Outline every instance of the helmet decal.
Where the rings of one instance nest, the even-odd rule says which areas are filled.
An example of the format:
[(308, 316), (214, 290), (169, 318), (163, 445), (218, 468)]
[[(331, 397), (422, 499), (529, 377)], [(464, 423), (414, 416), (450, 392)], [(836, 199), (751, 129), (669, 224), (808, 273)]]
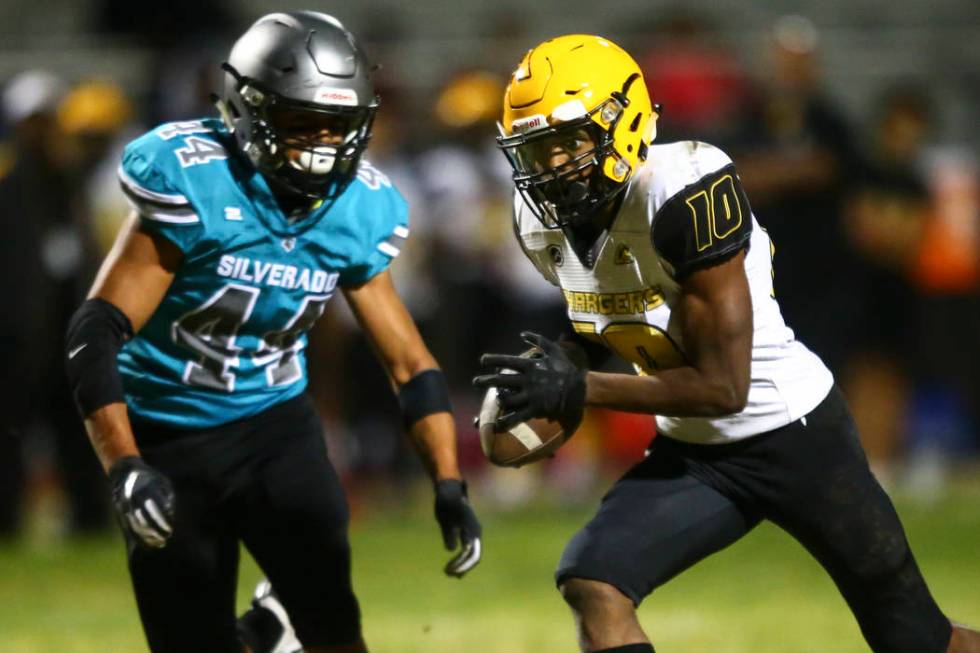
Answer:
[(358, 106), (358, 99), (356, 91), (349, 89), (330, 87), (320, 87), (316, 92), (314, 96), (314, 103), (333, 104), (344, 106)]
[(546, 127), (548, 124), (547, 118), (543, 115), (537, 114), (529, 117), (515, 120), (512, 126), (512, 131), (522, 133), (532, 131), (538, 128)]

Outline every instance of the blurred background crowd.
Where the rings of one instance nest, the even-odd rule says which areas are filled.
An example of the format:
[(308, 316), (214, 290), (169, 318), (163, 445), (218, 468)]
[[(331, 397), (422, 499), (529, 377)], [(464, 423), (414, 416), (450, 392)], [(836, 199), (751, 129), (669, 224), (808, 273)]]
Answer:
[[(411, 205), (411, 239), (393, 268), (399, 288), (451, 382), (459, 426), (462, 463), (486, 501), (510, 507), (542, 491), (573, 501), (639, 457), (655, 432), (651, 417), (595, 411), (554, 461), (518, 472), (487, 469), (471, 421), (481, 397), (468, 385), (483, 351), (518, 351), (523, 328), (556, 335), (565, 320), (562, 294), (537, 277), (512, 236), (510, 170), (493, 142), (507, 76), (527, 49), (546, 37), (579, 30), (607, 35), (632, 53), (644, 69), (651, 97), (665, 106), (658, 141), (698, 138), (723, 147), (737, 164), (754, 212), (775, 243), (775, 292), (790, 327), (833, 368), (858, 420), (872, 464), (886, 484), (908, 484), (923, 496), (936, 496), (948, 475), (977, 464), (980, 420), (980, 6), (969, 0), (846, 3), (835, 1), (679, 3), (628, 0), (611, 5), (543, 0), (535, 3), (419, 2), (404, 4), (374, 0), (355, 3), (311, 2), (304, 7), (333, 13), (358, 35), (382, 67), (377, 80), (382, 101), (368, 158), (390, 176)], [(220, 84), (219, 63), (235, 37), (262, 12), (298, 8), (281, 2), (201, 0), (142, 3), (120, 0), (9, 0), (0, 9), (0, 299), (0, 357), (6, 365), (0, 394), (0, 537), (18, 535), (38, 513), (54, 515), (53, 531), (79, 533), (102, 530), (109, 522), (102, 475), (71, 401), (62, 370), (62, 335), (68, 318), (82, 298), (128, 210), (114, 174), (125, 142), (161, 122), (215, 114), (208, 95)], [(421, 471), (402, 433), (395, 399), (341, 298), (336, 300), (315, 330), (310, 347), (311, 386), (323, 413), (333, 460), (347, 480), (355, 503), (375, 486), (391, 487), (418, 479)]]

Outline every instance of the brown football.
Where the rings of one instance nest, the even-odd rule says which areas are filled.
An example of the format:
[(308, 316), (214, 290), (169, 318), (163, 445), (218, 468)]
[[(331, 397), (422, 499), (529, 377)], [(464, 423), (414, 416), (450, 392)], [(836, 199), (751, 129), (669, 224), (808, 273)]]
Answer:
[(482, 448), (489, 461), (495, 465), (506, 467), (517, 467), (549, 457), (567, 440), (562, 426), (556, 421), (543, 418), (536, 418), (516, 425), (508, 431), (499, 433), (494, 431), (493, 423), (499, 413), (500, 408), (497, 398), (497, 388), (489, 388), (484, 397), (479, 416), (478, 425)]

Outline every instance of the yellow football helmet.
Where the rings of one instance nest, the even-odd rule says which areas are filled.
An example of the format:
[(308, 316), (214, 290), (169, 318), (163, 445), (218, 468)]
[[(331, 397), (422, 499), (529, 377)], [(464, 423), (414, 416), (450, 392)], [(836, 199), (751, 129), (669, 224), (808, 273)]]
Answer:
[(507, 156), (514, 170), (514, 182), (530, 207), (546, 227), (556, 228), (594, 214), (622, 191), (640, 162), (645, 159), (648, 147), (655, 136), (655, 127), (660, 108), (652, 106), (639, 66), (627, 53), (609, 40), (597, 36), (574, 34), (548, 40), (528, 52), (514, 72), (506, 90), (498, 144)]

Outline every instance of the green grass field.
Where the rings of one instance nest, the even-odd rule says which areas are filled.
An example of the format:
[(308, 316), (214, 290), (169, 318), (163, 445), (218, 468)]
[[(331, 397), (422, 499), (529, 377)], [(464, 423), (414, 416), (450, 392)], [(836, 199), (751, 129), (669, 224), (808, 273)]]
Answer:
[[(565, 541), (588, 517), (591, 507), (557, 512), (542, 506), (505, 514), (484, 514), (486, 556), (482, 565), (463, 582), (442, 577), (440, 569), (446, 558), (427, 512), (420, 507), (394, 514), (376, 513), (356, 520), (352, 536), (355, 554), (355, 584), (362, 603), (366, 638), (374, 652), (552, 653), (576, 651), (571, 620), (552, 583), (552, 570)], [(649, 598), (640, 609), (641, 618), (660, 652), (845, 653), (867, 650), (851, 616), (829, 580), (794, 541), (765, 523), (743, 540), (680, 577)], [(130, 653), (145, 650), (117, 538), (42, 545), (0, 544), (0, 649), (6, 653)], [(897, 502), (920, 563), (940, 604), (954, 619), (980, 624), (980, 485), (971, 480), (941, 503), (925, 506), (899, 497)], [(259, 572), (250, 562), (243, 568), (240, 598), (243, 606)]]

